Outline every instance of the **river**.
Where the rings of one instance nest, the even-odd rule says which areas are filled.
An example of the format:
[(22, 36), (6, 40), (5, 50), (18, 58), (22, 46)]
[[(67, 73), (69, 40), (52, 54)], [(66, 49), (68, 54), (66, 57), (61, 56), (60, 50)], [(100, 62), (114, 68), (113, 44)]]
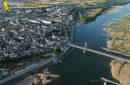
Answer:
[[(102, 77), (103, 77), (114, 80), (112, 79), (110, 68), (110, 63), (112, 59), (108, 58), (107, 57), (95, 54), (89, 52), (85, 54), (80, 50), (76, 49), (72, 49), (66, 56), (66, 57), (61, 64), (53, 65), (50, 69), (51, 72), (54, 73), (59, 74), (61, 77), (52, 85), (103, 85), (103, 82), (99, 79)], [(122, 6), (113, 7), (105, 11), (104, 12), (104, 13), (96, 18), (96, 20), (91, 22), (92, 23), (83, 24), (79, 23), (76, 25), (75, 38), (74, 40), (75, 44), (82, 45), (87, 41), (88, 45), (88, 47), (94, 49), (102, 51), (105, 51), (100, 47), (106, 47), (106, 41), (107, 37), (102, 34), (105, 34), (104, 30), (103, 32), (104, 24), (105, 24), (112, 21), (118, 21), (114, 18), (118, 18), (117, 19), (121, 16), (126, 15), (130, 12), (129, 7), (130, 9), (130, 4), (126, 4), (128, 5)], [(112, 53), (112, 54), (117, 55), (119, 54)]]

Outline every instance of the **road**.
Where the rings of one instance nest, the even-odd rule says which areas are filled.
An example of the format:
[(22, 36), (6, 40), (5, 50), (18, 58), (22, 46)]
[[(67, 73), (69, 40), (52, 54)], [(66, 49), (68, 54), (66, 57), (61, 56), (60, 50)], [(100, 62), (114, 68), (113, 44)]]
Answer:
[[(57, 63), (55, 62), (57, 62), (57, 58), (55, 57), (51, 57), (53, 58), (50, 58), (41, 62), (40, 63), (35, 65), (31, 67), (25, 68), (25, 69), (18, 72), (7, 77), (5, 77), (5, 78), (0, 80), (0, 84), (6, 83), (6, 82), (16, 78), (25, 74), (38, 68), (42, 67), (42, 66), (47, 64), (51, 62)], [(92, 50), (94, 49), (85, 48), (85, 50), (90, 52), (105, 56), (107, 56), (107, 57), (120, 60), (130, 63), (130, 62), (129, 58), (128, 60), (127, 57), (122, 57), (116, 56), (106, 53), (100, 51)], [(76, 48), (83, 50), (84, 50), (84, 47), (83, 47), (76, 45), (72, 44), (68, 44), (68, 46)]]
[[(100, 51), (92, 50), (94, 49), (85, 48), (86, 50), (87, 51), (101, 55), (106, 56), (110, 58), (116, 59), (130, 63), (130, 59), (127, 58), (129, 57), (124, 57), (126, 56), (122, 57), (116, 56), (106, 53)], [(84, 47), (83, 47), (76, 45), (72, 44), (68, 44), (69, 46), (83, 50), (84, 50)]]
[(8, 81), (12, 80), (12, 79), (16, 78), (25, 74), (38, 68), (42, 67), (42, 66), (54, 61), (55, 60), (52, 56), (52, 58), (50, 58), (41, 62), (38, 64), (37, 64), (34, 66), (27, 68), (26, 68), (23, 70), (11, 75), (7, 77), (5, 77), (5, 78), (0, 80), (0, 85), (7, 82)]

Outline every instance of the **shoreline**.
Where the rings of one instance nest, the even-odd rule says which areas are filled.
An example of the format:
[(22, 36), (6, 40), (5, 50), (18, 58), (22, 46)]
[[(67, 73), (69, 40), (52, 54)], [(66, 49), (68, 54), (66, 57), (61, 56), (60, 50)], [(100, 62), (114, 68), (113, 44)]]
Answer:
[[(34, 70), (32, 70), (22, 75), (26, 75), (29, 74), (34, 71), (34, 73), (38, 73), (35, 71), (37, 71), (41, 68), (43, 68), (47, 66), (47, 67), (51, 66), (55, 64), (55, 59), (50, 62), (46, 63), (46, 64)], [(60, 61), (57, 59), (64, 59), (65, 57), (65, 55), (68, 51), (69, 53), (70, 47), (66, 47), (65, 49), (61, 54), (61, 55), (56, 56), (57, 58), (56, 59), (56, 63)], [(19, 74), (19, 73), (20, 72), (26, 70), (26, 68), (23, 69), (19, 71), (18, 70), (18, 73), (15, 73), (8, 76), (4, 78), (0, 79), (0, 81), (5, 80), (7, 79), (5, 78), (11, 77), (11, 76)], [(10, 82), (11, 82), (11, 80), (14, 81), (12, 80), (16, 78), (14, 78), (10, 80), (4, 83), (1, 84), (4, 84)], [(71, 38), (69, 34), (68, 36), (69, 40), (68, 41), (69, 43), (71, 39), (69, 38)], [(41, 63), (45, 63), (44, 62), (41, 62), (37, 63), (37, 65)], [(47, 60), (51, 59), (53, 58), (49, 58)], [(51, 65), (49, 64), (52, 62), (53, 62)], [(17, 78), (21, 78), (19, 77), (21, 76), (17, 77)], [(70, 29), (72, 29), (71, 27)], [(33, 64), (35, 64), (34, 62)], [(16, 83), (15, 81), (14, 83)], [(72, 25), (72, 27), (73, 27), (73, 26)], [(69, 33), (69, 30), (68, 31)], [(46, 60), (45, 59), (45, 61), (46, 61)]]
[[(67, 57), (65, 56), (66, 54), (66, 53), (70, 52), (71, 48), (69, 47), (67, 48), (66, 48), (65, 52), (58, 58), (61, 59), (59, 58), (63, 59)], [(71, 38), (70, 35), (69, 38)], [(73, 38), (74, 38), (74, 37), (73, 36)]]

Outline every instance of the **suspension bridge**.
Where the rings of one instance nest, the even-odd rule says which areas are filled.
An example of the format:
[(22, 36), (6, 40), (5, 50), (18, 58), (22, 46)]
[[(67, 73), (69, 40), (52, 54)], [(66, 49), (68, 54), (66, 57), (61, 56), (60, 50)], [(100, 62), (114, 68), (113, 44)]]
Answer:
[[(125, 57), (114, 56), (114, 55), (103, 52), (95, 50), (88, 48), (87, 47), (87, 41), (84, 46), (84, 47), (78, 45), (72, 44), (68, 44), (69, 46), (75, 48), (83, 50), (83, 54), (84, 53), (88, 52), (86, 51), (90, 52), (101, 55), (106, 56), (110, 58), (119, 60), (124, 61), (128, 63), (130, 63), (130, 59), (128, 59), (128, 58), (124, 56)], [(111, 83), (115, 85), (120, 85), (120, 84), (110, 80), (102, 77), (102, 78), (100, 79), (104, 81), (104, 85), (107, 85), (107, 83)]]
[(128, 59), (128, 57), (123, 56), (119, 57), (121, 56), (116, 56), (111, 54), (99, 51), (88, 48), (87, 47), (87, 42), (86, 42), (84, 47), (78, 45), (72, 44), (68, 44), (69, 46), (75, 48), (83, 50), (84, 53), (88, 52), (86, 51), (94, 53), (105, 56), (110, 58), (119, 60), (124, 61), (130, 63), (130, 59)]

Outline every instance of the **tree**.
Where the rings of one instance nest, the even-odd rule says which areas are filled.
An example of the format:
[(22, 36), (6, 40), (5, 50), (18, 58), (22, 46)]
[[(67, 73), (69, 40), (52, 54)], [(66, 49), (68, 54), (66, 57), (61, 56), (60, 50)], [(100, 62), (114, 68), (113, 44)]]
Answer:
[(53, 52), (57, 55), (58, 55), (62, 52), (60, 48), (59, 47), (55, 47), (57, 48), (54, 48)]

